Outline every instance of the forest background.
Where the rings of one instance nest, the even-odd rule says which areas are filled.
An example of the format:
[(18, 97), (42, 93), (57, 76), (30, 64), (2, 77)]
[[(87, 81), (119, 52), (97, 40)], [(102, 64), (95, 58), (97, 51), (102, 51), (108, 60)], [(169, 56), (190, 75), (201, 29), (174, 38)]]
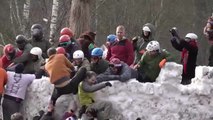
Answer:
[(189, 32), (195, 32), (199, 37), (198, 41), (199, 47), (199, 51), (197, 63), (199, 65), (207, 65), (209, 52), (208, 53), (209, 44), (203, 33), (203, 28), (206, 24), (207, 18), (212, 15), (213, 9), (213, 0), (0, 0), (0, 44), (4, 45), (8, 43), (14, 43), (15, 36), (19, 34), (23, 34), (30, 38), (30, 28), (32, 24), (38, 23), (43, 25), (45, 34), (44, 35), (47, 40), (51, 40), (56, 45), (59, 37), (59, 33), (62, 28), (66, 26), (71, 28), (75, 34), (75, 38), (78, 38), (81, 33), (89, 30), (97, 33), (96, 39), (95, 43), (99, 46), (105, 43), (107, 34), (115, 34), (116, 25), (117, 26), (121, 24), (126, 27), (126, 36), (131, 39), (133, 37), (141, 34), (141, 30), (143, 25), (148, 22), (154, 24), (156, 27), (155, 39), (159, 41), (161, 45), (161, 48), (164, 48), (175, 55), (177, 62), (180, 60), (180, 53), (173, 48), (170, 42), (171, 36), (168, 30), (175, 26), (177, 26), (180, 36), (184, 37)]

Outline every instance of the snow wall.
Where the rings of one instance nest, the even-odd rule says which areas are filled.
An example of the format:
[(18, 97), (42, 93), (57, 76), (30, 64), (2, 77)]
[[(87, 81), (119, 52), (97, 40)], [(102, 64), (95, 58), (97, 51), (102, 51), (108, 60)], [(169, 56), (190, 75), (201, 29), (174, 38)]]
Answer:
[[(114, 109), (120, 112), (123, 116), (123, 120), (134, 120), (139, 117), (143, 120), (209, 120), (213, 119), (213, 78), (208, 78), (210, 71), (213, 71), (213, 67), (201, 66), (196, 67), (196, 77), (192, 80), (192, 84), (184, 86), (180, 84), (182, 70), (182, 66), (173, 62), (168, 62), (165, 66), (161, 71), (160, 74), (155, 83), (140, 83), (133, 79), (127, 82), (123, 83), (116, 81), (112, 82), (113, 86), (105, 88), (97, 92), (96, 93), (97, 100), (103, 100), (112, 102)], [(34, 80), (32, 84), (28, 87), (28, 92), (26, 95), (26, 99), (23, 103), (22, 111), (25, 117), (31, 120), (33, 116), (37, 115), (39, 110), (47, 110), (47, 106), (53, 89), (53, 85), (51, 85), (46, 77), (41, 78), (43, 79)], [(59, 120), (63, 113), (68, 107), (75, 97), (71, 94), (62, 96), (57, 100), (56, 107), (55, 115), (57, 120)]]

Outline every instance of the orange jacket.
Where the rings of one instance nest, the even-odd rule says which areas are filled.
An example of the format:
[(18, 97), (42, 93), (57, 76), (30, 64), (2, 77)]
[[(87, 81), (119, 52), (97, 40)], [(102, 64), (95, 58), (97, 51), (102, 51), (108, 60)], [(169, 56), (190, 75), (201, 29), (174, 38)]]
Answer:
[(8, 80), (7, 73), (3, 68), (0, 68), (0, 94), (3, 94), (5, 84), (6, 84)]
[(53, 54), (55, 55), (51, 55), (48, 60), (46, 64), (45, 65), (45, 69), (49, 75), (50, 79), (50, 82), (53, 84), (58, 80), (63, 77), (69, 77), (69, 79), (71, 75), (71, 71), (74, 70), (74, 66), (72, 64), (65, 56), (66, 55), (60, 54)]

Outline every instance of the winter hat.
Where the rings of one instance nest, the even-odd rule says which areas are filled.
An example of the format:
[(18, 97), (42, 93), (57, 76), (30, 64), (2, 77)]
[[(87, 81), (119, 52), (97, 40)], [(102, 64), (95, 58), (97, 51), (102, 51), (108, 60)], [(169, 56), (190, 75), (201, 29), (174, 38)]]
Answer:
[(94, 42), (96, 34), (95, 32), (87, 31), (88, 32), (84, 32), (80, 37), (86, 38), (92, 42)]
[(115, 67), (121, 67), (122, 66), (121, 61), (117, 58), (113, 58), (111, 59), (109, 64), (112, 66), (113, 65)]
[(24, 69), (24, 65), (21, 63), (19, 64), (17, 64), (15, 68), (15, 73), (23, 73)]

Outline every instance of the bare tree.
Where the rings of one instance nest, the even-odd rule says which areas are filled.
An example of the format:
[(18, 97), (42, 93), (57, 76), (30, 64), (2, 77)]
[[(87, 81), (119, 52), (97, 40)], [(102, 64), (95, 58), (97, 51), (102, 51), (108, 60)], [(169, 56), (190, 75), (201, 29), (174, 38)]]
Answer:
[(70, 26), (73, 31), (77, 37), (82, 33), (82, 32), (90, 30), (89, 26), (90, 22), (90, 4), (91, 0), (72, 0), (71, 11), (70, 22)]
[(23, 24), (23, 28), (22, 28), (26, 36), (29, 37), (29, 35), (27, 31), (27, 27), (29, 26), (29, 22), (30, 8), (30, 0), (25, 0), (25, 1), (23, 9), (23, 21), (22, 19), (23, 23), (22, 26)]
[(57, 0), (53, 0), (52, 9), (52, 13), (50, 27), (50, 36), (49, 36), (51, 41), (49, 41), (55, 43), (55, 41), (53, 39), (55, 35), (54, 35), (56, 31), (56, 28), (57, 24), (56, 26), (57, 22), (58, 13), (59, 1)]

